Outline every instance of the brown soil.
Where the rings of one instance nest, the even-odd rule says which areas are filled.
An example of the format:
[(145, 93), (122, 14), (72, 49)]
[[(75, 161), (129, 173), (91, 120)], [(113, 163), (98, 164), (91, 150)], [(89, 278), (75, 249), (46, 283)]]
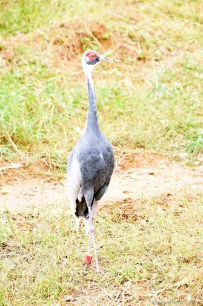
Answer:
[[(150, 197), (159, 197), (163, 203), (167, 204), (171, 199), (185, 197), (186, 195), (193, 198), (202, 194), (203, 187), (202, 172), (202, 168), (194, 170), (171, 162), (155, 154), (147, 155), (140, 153), (135, 156), (134, 160), (128, 161), (127, 156), (118, 161), (108, 191), (101, 201), (100, 206), (108, 210), (108, 204), (114, 202), (119, 201), (120, 209), (125, 208), (126, 213), (127, 208), (132, 209), (130, 199), (136, 199), (143, 200)], [(60, 182), (51, 177), (47, 177), (40, 175), (36, 176), (34, 173), (27, 173), (27, 178), (24, 178), (20, 172), (15, 173), (12, 169), (12, 177), (0, 188), (0, 207), (6, 207), (11, 210), (18, 210), (30, 205), (42, 205), (46, 203), (57, 203), (68, 207), (68, 201), (66, 195), (66, 181), (65, 176)], [(9, 170), (7, 170), (7, 176), (9, 179)], [(123, 217), (128, 217), (128, 215)]]
[[(119, 49), (122, 43), (122, 39), (118, 44), (118, 35), (120, 38), (120, 34), (115, 32), (113, 34), (104, 24), (91, 20), (85, 24), (80, 22), (70, 23), (64, 23), (45, 28), (29, 34), (20, 34), (10, 37), (6, 37), (2, 39), (2, 44), (0, 50), (0, 55), (4, 61), (4, 65), (8, 67), (14, 65), (18, 65), (20, 61), (15, 50), (18, 46), (23, 46), (31, 48), (35, 54), (46, 54), (46, 56), (49, 60), (50, 65), (60, 67), (67, 64), (67, 61), (74, 59), (77, 54), (82, 54), (85, 50), (95, 48), (100, 50), (100, 52), (104, 52), (110, 49), (114, 49), (114, 57), (119, 53)], [(69, 61), (68, 65), (70, 65)]]

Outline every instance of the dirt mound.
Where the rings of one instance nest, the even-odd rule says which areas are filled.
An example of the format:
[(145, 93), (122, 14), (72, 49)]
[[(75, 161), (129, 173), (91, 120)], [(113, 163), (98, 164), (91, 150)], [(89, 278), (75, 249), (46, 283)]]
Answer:
[(73, 25), (69, 25), (64, 23), (59, 26), (59, 28), (51, 28), (50, 31), (51, 33), (55, 33), (53, 41), (53, 45), (61, 47), (63, 45), (63, 53), (60, 55), (64, 56), (64, 54), (69, 61), (73, 55), (82, 53), (89, 48), (95, 48), (102, 47), (105, 51), (111, 47), (111, 36), (106, 26), (97, 22), (93, 22), (87, 27), (81, 23), (77, 23)]
[[(0, 55), (7, 66), (14, 64), (18, 64), (18, 52), (17, 50), (19, 46), (24, 46), (32, 49), (35, 54), (44, 53), (51, 59), (50, 63), (54, 66), (61, 66), (61, 62), (73, 60), (75, 55), (82, 54), (85, 50), (90, 49), (100, 50), (100, 52), (104, 52), (110, 49), (114, 51), (114, 56), (118, 55), (122, 42), (122, 37), (120, 33), (113, 29), (109, 29), (102, 23), (94, 21), (90, 21), (85, 23), (80, 22), (70, 23), (64, 23), (41, 29), (38, 29), (35, 33), (25, 34), (18, 34), (14, 36), (5, 38), (1, 38), (1, 42)], [(121, 56), (126, 47), (125, 47), (123, 43)]]

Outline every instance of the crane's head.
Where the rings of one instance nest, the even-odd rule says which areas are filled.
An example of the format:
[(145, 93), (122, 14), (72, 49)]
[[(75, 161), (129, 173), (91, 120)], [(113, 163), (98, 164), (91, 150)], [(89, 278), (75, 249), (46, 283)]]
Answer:
[(105, 57), (101, 56), (98, 52), (91, 50), (89, 50), (85, 52), (82, 58), (82, 66), (84, 70), (84, 71), (89, 70), (91, 71), (95, 65), (103, 61), (116, 62), (121, 62), (121, 61), (110, 58)]

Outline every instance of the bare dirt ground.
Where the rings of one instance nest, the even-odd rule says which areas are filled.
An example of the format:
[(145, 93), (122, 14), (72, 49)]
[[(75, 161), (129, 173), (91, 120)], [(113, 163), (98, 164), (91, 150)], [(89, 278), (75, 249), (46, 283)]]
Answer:
[[(171, 196), (176, 198), (180, 198), (186, 195), (195, 197), (203, 193), (203, 171), (202, 167), (195, 169), (187, 168), (171, 162), (155, 154), (146, 155), (142, 154), (136, 154), (134, 161), (130, 161), (125, 157), (118, 161), (107, 193), (103, 198), (100, 205), (103, 203), (108, 203), (123, 200), (130, 198), (134, 199), (161, 196)], [(22, 209), (27, 206), (38, 206), (46, 204), (57, 203), (60, 205), (69, 207), (66, 193), (66, 180), (57, 181), (52, 178), (34, 177), (30, 176), (30, 172), (28, 178), (24, 178), (18, 173), (13, 173), (9, 176), (9, 170), (6, 177), (10, 177), (0, 189), (0, 205), (1, 209), (18, 210)]]

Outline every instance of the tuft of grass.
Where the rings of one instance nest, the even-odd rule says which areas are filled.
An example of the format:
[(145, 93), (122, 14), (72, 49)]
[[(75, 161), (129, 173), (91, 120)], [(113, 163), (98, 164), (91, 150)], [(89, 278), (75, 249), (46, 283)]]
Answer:
[(104, 206), (97, 214), (95, 220), (96, 238), (100, 263), (102, 270), (101, 274), (97, 274), (89, 269), (85, 270), (83, 263), (86, 254), (87, 238), (84, 233), (84, 228), (80, 227), (80, 235), (76, 236), (74, 220), (65, 207), (59, 207), (55, 205), (40, 208), (36, 206), (18, 214), (7, 211), (1, 213), (0, 231), (1, 235), (1, 246), (0, 250), (1, 260), (1, 286), (0, 291), (1, 305), (60, 305), (68, 305), (68, 299), (78, 305), (87, 305), (88, 301), (101, 305), (105, 301), (106, 305), (116, 305), (126, 301), (126, 305), (133, 305), (139, 302), (142, 305), (150, 305), (156, 301), (161, 303), (186, 303), (189, 297), (192, 302), (202, 301), (202, 258), (201, 253), (203, 240), (202, 229), (203, 208), (202, 197), (196, 200), (187, 197), (179, 199), (173, 198), (166, 202), (163, 198), (156, 197), (151, 199), (125, 200), (125, 214), (120, 215), (120, 207), (123, 212), (123, 202), (112, 203), (111, 215), (109, 212), (109, 206)]

